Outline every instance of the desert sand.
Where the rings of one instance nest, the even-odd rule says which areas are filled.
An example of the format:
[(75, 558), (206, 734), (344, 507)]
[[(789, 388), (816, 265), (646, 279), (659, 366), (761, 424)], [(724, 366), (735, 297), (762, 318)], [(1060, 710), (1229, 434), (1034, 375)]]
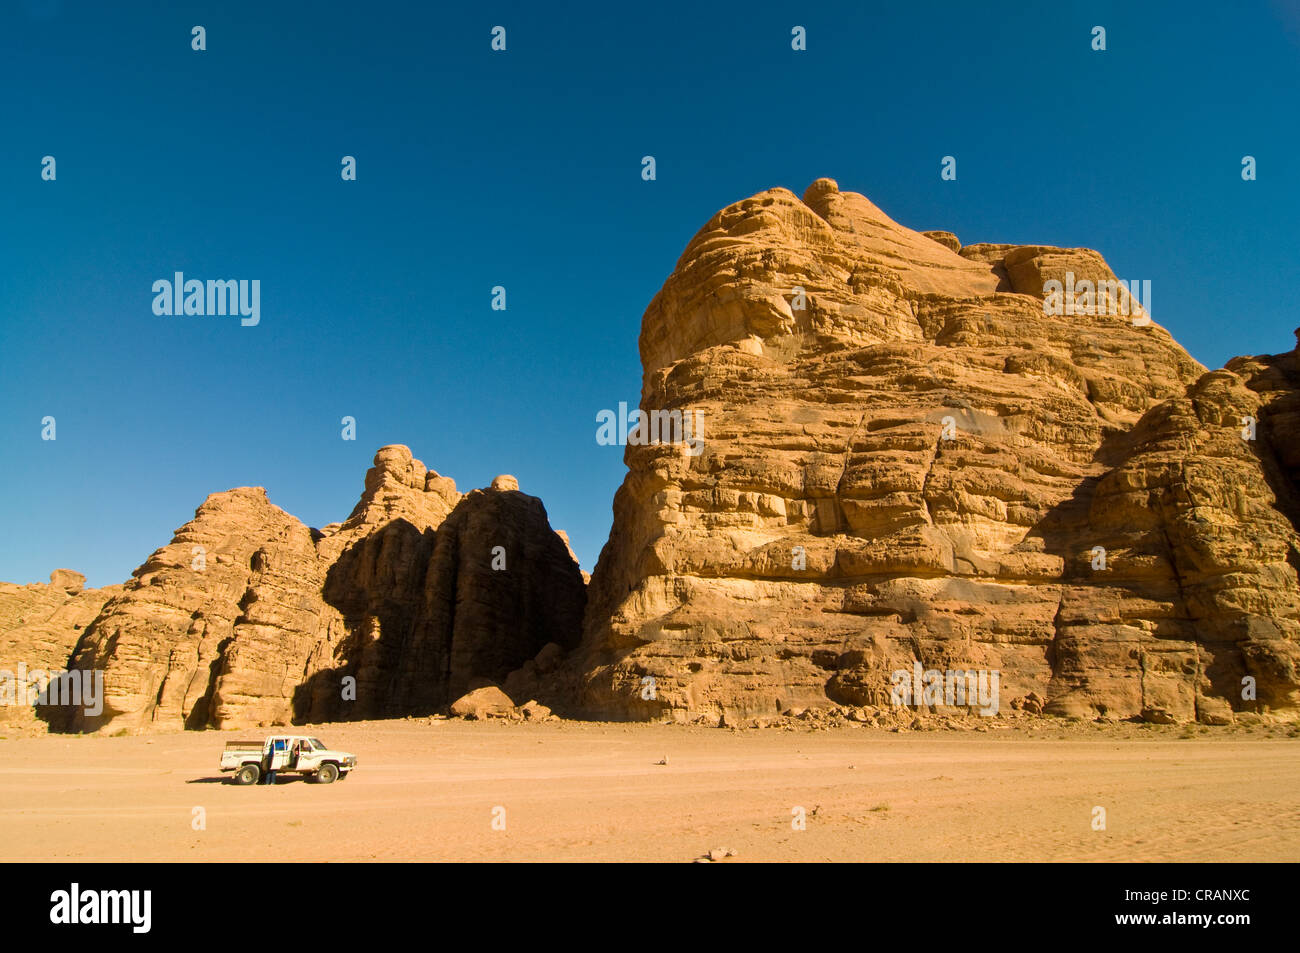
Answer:
[[(824, 730), (734, 730), (674, 725), (421, 719), (324, 725), (297, 729), (360, 757), (355, 776), (329, 786), (285, 779), (275, 787), (234, 787), (216, 767), (225, 741), (263, 735), (259, 730), (182, 732), (141, 736), (31, 736), (0, 740), (0, 861), (429, 861), (629, 860), (685, 862), (721, 847), (735, 853), (724, 861), (1294, 861), (1300, 858), (1300, 765), (1295, 730), (1279, 726), (1224, 728), (1056, 723), (981, 731), (892, 731), (855, 726)], [(1106, 831), (1092, 830), (1095, 806), (1106, 808)], [(806, 811), (806, 830), (791, 829), (795, 806)], [(496, 807), (505, 807), (505, 830), (492, 829)], [(195, 807), (203, 809), (206, 829), (194, 830)]]

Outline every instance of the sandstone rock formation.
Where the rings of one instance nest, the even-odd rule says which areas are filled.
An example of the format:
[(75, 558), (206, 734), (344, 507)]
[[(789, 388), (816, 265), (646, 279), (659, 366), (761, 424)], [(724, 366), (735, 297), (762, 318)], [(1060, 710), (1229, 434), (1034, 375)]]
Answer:
[[(1108, 313), (1054, 317), (1045, 312), (1045, 283), (1066, 278), (1115, 281), (1101, 256), (1087, 249), (960, 244), (950, 232), (911, 232), (866, 200), (821, 178), (800, 198), (775, 188), (721, 210), (696, 235), (644, 315), (642, 411), (696, 411), (704, 420), (702, 454), (670, 442), (626, 447), (627, 476), (614, 501), (614, 526), (591, 581), (582, 652), (582, 707), (590, 715), (621, 718), (760, 720), (793, 708), (838, 705), (890, 706), (891, 673), (912, 668), (999, 670), (1003, 706), (1071, 715), (1224, 722), (1237, 710), (1295, 715), (1300, 618), (1297, 474), (1300, 401), (1296, 354), (1239, 360), (1209, 374), (1148, 317)], [(1243, 439), (1244, 418), (1256, 419), (1254, 439)]]
[(121, 586), (85, 590), (85, 575), (66, 569), (56, 569), (50, 575), (50, 584), (18, 585), (0, 582), (0, 674), (0, 678), (12, 678), (13, 700), (6, 698), (0, 705), (0, 727), (39, 727), (33, 707), (26, 702), (44, 686), (49, 673), (64, 671), (73, 648), (85, 629), (101, 610), (105, 602), (121, 592)]
[[(90, 731), (111, 724), (115, 730), (160, 726), (200, 728), (209, 724), (215, 688), (225, 673), (244, 673), (261, 661), (246, 640), (236, 645), (235, 625), (245, 622), (245, 606), (251, 607), (253, 586), (268, 572), (293, 560), (309, 568), (315, 559), (311, 532), (293, 517), (269, 503), (263, 488), (241, 488), (211, 495), (196, 511), (195, 518), (177, 531), (171, 543), (154, 552), (87, 629), (74, 652), (71, 667), (105, 672), (105, 710), (95, 718), (78, 709), (50, 711), (52, 726)], [(287, 658), (278, 671), (267, 672), (266, 703), (281, 682), (294, 679)], [(314, 626), (304, 638), (315, 636)]]
[[(303, 713), (315, 721), (350, 716), (375, 718), (436, 711), (468, 690), (477, 678), (499, 683), (552, 641), (571, 648), (579, 642), (586, 590), (579, 568), (561, 537), (550, 529), (542, 502), (515, 489), (474, 490), (462, 498), (433, 532), (400, 520), (359, 541), (330, 568), (324, 587), (325, 601), (341, 612), (347, 635), (332, 652), (333, 662), (317, 671), (302, 692), (311, 698)], [(340, 706), (343, 678), (355, 678), (359, 697), (349, 709)], [(408, 554), (394, 565), (388, 558), (393, 552)]]
[[(262, 488), (241, 488), (211, 495), (168, 545), (155, 552), (86, 628), (72, 655), (72, 667), (104, 671), (106, 700), (103, 714), (93, 718), (80, 709), (51, 708), (44, 713), (53, 727), (70, 730), (235, 727), (430, 713), (446, 705), (474, 678), (502, 679), (549, 643), (576, 644), (585, 600), (582, 576), (563, 539), (550, 529), (542, 503), (513, 487), (459, 494), (452, 481), (426, 469), (404, 446), (389, 446), (378, 451), (360, 500), (347, 520), (314, 531), (269, 502)], [(499, 547), (499, 568), (493, 569), (494, 547)]]
[[(721, 210), (694, 237), (642, 319), (642, 406), (658, 439), (626, 446), (627, 475), (614, 500), (614, 527), (590, 582), (541, 504), (507, 474), (466, 495), (399, 446), (381, 447), (349, 518), (316, 531), (271, 504), (260, 487), (217, 492), (119, 588), (84, 590), (80, 575), (56, 569), (49, 586), (0, 586), (0, 665), (103, 671), (107, 698), (101, 715), (53, 705), (36, 712), (56, 729), (224, 728), (455, 712), (537, 718), (559, 714), (740, 724), (795, 713), (813, 723), (831, 709), (876, 725), (902, 714), (891, 697), (895, 672), (996, 670), (1003, 712), (1223, 725), (1244, 714), (1300, 718), (1300, 360), (1296, 353), (1236, 359), (1208, 373), (1142, 310), (1129, 315), (1108, 264), (1091, 249), (961, 243), (953, 232), (907, 230), (863, 197), (820, 178), (802, 196), (775, 188)], [(1053, 284), (1089, 285), (1088, 313), (1058, 314), (1047, 291)], [(920, 699), (931, 710), (966, 704)]]

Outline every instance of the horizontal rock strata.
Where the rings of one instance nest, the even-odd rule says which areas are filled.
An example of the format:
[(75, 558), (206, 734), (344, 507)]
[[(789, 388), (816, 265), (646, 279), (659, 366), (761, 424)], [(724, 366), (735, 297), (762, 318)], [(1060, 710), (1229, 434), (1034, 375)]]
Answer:
[[(892, 673), (912, 669), (999, 671), (1002, 704), (1068, 715), (1222, 722), (1236, 711), (1295, 711), (1297, 686), (1296, 355), (1237, 360), (1209, 374), (1141, 309), (1115, 314), (1104, 294), (1094, 314), (1052, 315), (1045, 299), (1051, 281), (1116, 281), (1101, 255), (1086, 249), (960, 244), (950, 232), (910, 232), (866, 200), (823, 178), (803, 196), (775, 188), (721, 210), (696, 235), (642, 318), (643, 410), (694, 412), (703, 422), (704, 450), (667, 442), (626, 447), (627, 476), (614, 501), (614, 526), (591, 581), (583, 647), (581, 705), (592, 716), (738, 722), (820, 705), (890, 706)], [(1247, 417), (1258, 421), (1252, 440), (1241, 435)]]

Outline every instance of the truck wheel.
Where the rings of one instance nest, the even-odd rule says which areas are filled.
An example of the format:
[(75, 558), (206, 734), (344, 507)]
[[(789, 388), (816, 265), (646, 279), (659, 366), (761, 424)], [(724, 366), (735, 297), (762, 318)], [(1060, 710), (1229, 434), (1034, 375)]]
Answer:
[(319, 768), (316, 774), (316, 782), (326, 784), (332, 783), (339, 775), (339, 770), (337, 766), (331, 763), (326, 763)]
[(234, 779), (235, 783), (241, 785), (249, 785), (256, 784), (260, 776), (260, 770), (258, 765), (243, 765), (237, 772)]

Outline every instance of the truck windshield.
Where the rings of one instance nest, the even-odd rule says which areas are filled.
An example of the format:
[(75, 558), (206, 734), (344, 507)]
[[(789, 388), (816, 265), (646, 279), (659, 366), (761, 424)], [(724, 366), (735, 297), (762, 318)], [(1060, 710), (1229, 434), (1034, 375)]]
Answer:
[(313, 749), (327, 750), (327, 746), (322, 742), (318, 739), (313, 738), (309, 740), (311, 745)]

